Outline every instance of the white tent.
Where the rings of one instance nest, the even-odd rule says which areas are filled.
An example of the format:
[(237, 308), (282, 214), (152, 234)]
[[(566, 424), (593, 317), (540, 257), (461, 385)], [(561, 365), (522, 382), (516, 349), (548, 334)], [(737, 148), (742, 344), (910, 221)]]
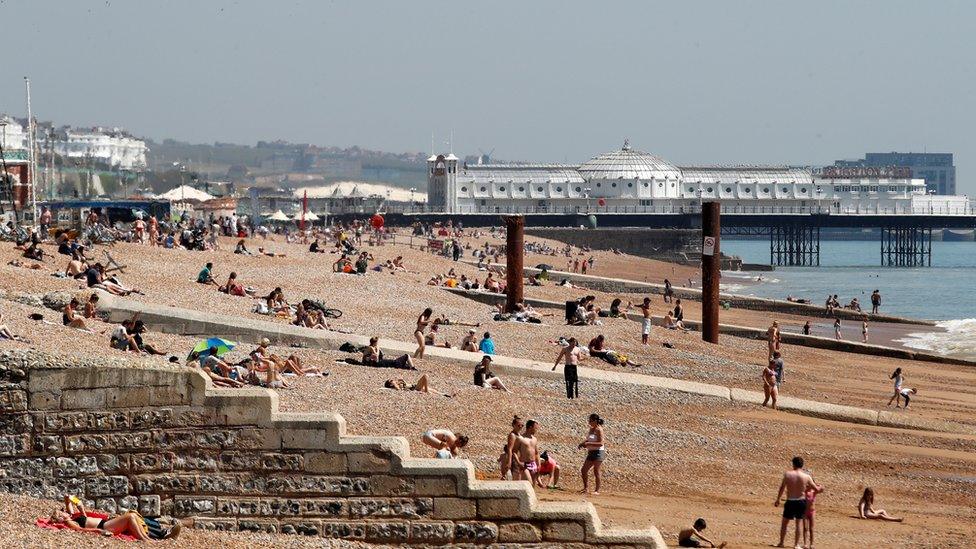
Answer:
[(290, 219), (283, 211), (279, 209), (273, 214), (267, 217), (268, 220), (275, 221), (290, 221)]
[[(305, 221), (316, 221), (320, 219), (320, 217), (310, 211), (305, 213)], [(294, 219), (296, 222), (301, 221), (302, 216), (301, 212), (294, 215)]]
[(215, 197), (205, 192), (186, 185), (182, 185), (175, 188), (160, 195), (158, 198), (173, 201), (192, 200), (203, 201), (214, 199)]

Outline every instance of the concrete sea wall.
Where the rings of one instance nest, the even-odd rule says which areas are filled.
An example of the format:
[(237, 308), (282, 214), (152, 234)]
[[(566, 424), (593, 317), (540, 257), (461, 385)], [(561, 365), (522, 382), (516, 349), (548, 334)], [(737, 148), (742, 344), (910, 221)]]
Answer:
[(526, 482), (477, 481), (469, 461), (411, 458), (407, 441), (400, 437), (350, 436), (340, 415), (279, 413), (276, 393), (260, 388), (217, 390), (201, 372), (185, 367), (148, 367), (121, 359), (80, 360), (34, 352), (0, 352), (0, 490), (51, 498), (74, 493), (92, 506), (115, 513), (130, 508), (149, 516), (166, 515), (188, 519), (199, 528), (287, 533), (389, 544), (482, 546), (509, 543), (530, 546), (665, 547), (658, 530), (624, 531), (603, 530), (593, 507), (587, 503), (539, 502)]

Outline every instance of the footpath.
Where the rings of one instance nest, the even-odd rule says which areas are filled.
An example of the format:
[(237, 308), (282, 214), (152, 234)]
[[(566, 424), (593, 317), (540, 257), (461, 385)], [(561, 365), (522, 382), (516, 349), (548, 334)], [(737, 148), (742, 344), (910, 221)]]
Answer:
[[(137, 312), (150, 329), (167, 333), (225, 338), (237, 341), (257, 342), (266, 336), (276, 345), (292, 345), (335, 351), (346, 341), (358, 346), (368, 345), (368, 336), (309, 329), (287, 324), (227, 315), (219, 315), (186, 309), (145, 303), (100, 292), (100, 309), (108, 313), (110, 322), (120, 322)], [(914, 417), (894, 413), (786, 397), (780, 397), (779, 409), (786, 412), (838, 421), (894, 428), (976, 435), (976, 426)], [(662, 390), (674, 391), (727, 401), (760, 405), (763, 399), (763, 393), (717, 385), (648, 375), (580, 367), (578, 373), (580, 379), (635, 385)], [(537, 361), (494, 355), (492, 369), (499, 373), (559, 381), (563, 380), (563, 374)], [(430, 357), (451, 360), (472, 368), (481, 355), (456, 349), (428, 347), (425, 353)], [(381, 338), (379, 345), (385, 354), (413, 353), (416, 344)], [(63, 300), (45, 296), (45, 304)]]
[[(908, 349), (884, 346), (783, 331), (781, 335), (781, 341), (787, 344), (874, 356), (968, 366), (976, 366), (976, 361), (955, 358)], [(720, 334), (751, 339), (765, 340), (767, 336), (766, 329), (730, 324), (719, 324)], [(444, 288), (444, 290), (477, 301), (492, 305), (505, 300), (504, 294), (499, 294), (453, 288)], [(523, 298), (526, 304), (539, 308), (565, 310), (565, 303), (534, 298)], [(682, 321), (686, 328), (692, 331), (701, 331), (701, 322), (686, 318)], [(643, 316), (633, 313), (626, 313), (628, 319), (640, 322)], [(657, 326), (663, 326), (664, 316), (651, 316)]]

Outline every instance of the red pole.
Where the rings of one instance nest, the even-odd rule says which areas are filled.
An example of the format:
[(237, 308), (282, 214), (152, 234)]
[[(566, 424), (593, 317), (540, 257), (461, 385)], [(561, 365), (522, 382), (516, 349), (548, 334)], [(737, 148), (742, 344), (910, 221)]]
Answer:
[(523, 273), (524, 223), (524, 216), (503, 216), (506, 227), (506, 292), (507, 296), (506, 305), (506, 312), (510, 313), (516, 311), (516, 304), (523, 300)]
[(720, 273), (720, 202), (704, 202), (702, 209), (702, 231), (703, 237), (702, 260), (702, 337), (703, 341), (717, 344), (719, 336), (719, 295)]

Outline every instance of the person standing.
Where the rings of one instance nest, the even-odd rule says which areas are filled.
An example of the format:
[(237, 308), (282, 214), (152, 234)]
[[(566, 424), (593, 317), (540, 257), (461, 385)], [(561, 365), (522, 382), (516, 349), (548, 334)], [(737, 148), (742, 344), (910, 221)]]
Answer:
[(642, 322), (642, 333), (641, 340), (643, 345), (647, 345), (652, 323), (651, 316), (650, 301), (650, 297), (645, 297), (642, 304), (638, 306), (641, 310), (643, 315)]
[(802, 330), (804, 335), (811, 335), (811, 331), (812, 325), (811, 327), (811, 323), (808, 319), (805, 323)]
[(776, 375), (775, 374), (777, 388), (784, 382), (784, 372), (785, 364), (780, 351), (776, 351), (774, 351), (771, 363)]
[(841, 340), (841, 322), (839, 318), (835, 318), (835, 321), (833, 327), (834, 327), (834, 331), (835, 339), (837, 340)]
[(868, 326), (866, 320), (865, 320), (863, 321), (862, 322), (862, 343), (867, 343), (868, 341)]
[(681, 304), (681, 299), (679, 298), (674, 301), (675, 305), (673, 312), (673, 317), (676, 322), (683, 322), (683, 308)]
[(779, 349), (780, 339), (780, 331), (778, 321), (773, 321), (771, 326), (767, 329), (767, 345), (768, 353), (767, 360), (771, 361), (775, 352)]
[(589, 429), (586, 438), (578, 445), (578, 449), (584, 449), (588, 452), (581, 470), (581, 475), (583, 486), (581, 493), (588, 494), (588, 473), (592, 469), (594, 474), (595, 488), (593, 495), (600, 495), (602, 475), (601, 469), (605, 456), (604, 421), (598, 414), (592, 413), (588, 419)]
[(783, 547), (788, 526), (790, 521), (795, 521), (795, 536), (794, 547), (800, 547), (801, 525), (806, 513), (806, 492), (811, 489), (815, 490), (817, 486), (810, 475), (803, 471), (804, 459), (798, 456), (792, 459), (792, 469), (784, 473), (774, 506), (778, 508), (785, 490), (786, 499), (783, 509), (781, 528), (779, 542), (776, 547)]
[(762, 404), (765, 408), (771, 399), (771, 406), (774, 411), (777, 407), (778, 390), (776, 378), (776, 372), (774, 368), (772, 360), (771, 360), (764, 369), (762, 373), (764, 396), (764, 400)]
[(568, 345), (562, 349), (555, 362), (552, 371), (555, 371), (560, 361), (564, 360), (564, 376), (567, 398), (571, 399), (578, 398), (578, 374), (577, 370), (578, 364), (581, 359), (582, 351), (575, 337), (571, 337), (568, 341)]
[(524, 425), (523, 421), (518, 415), (514, 415), (511, 424), (511, 430), (507, 437), (505, 452), (503, 455), (500, 470), (501, 476), (501, 480), (506, 480), (508, 479), (517, 480), (519, 472), (515, 467), (514, 454), (517, 443)]
[(517, 462), (518, 477), (513, 469), (513, 480), (523, 480), (528, 481), (530, 485), (534, 485), (539, 468), (539, 461), (538, 442), (535, 436), (538, 429), (538, 425), (536, 421), (531, 419), (526, 422), (523, 434), (515, 439), (514, 458)]
[(878, 314), (881, 303), (881, 295), (878, 289), (876, 289), (872, 292), (871, 296), (872, 310), (872, 314)]

